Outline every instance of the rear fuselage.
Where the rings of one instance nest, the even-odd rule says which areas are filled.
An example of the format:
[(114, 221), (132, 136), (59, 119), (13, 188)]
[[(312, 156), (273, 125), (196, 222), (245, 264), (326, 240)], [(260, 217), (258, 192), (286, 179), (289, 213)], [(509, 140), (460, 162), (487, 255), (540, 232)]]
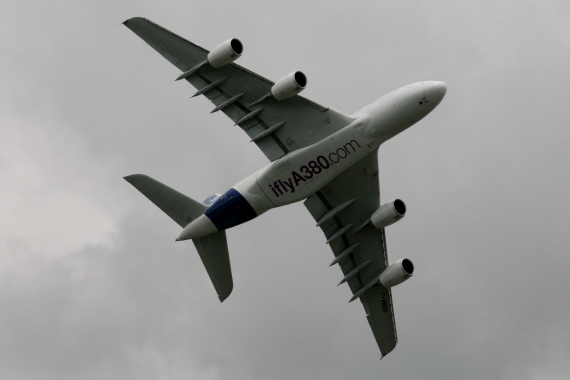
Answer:
[(444, 83), (431, 81), (415, 83), (396, 90), (386, 95), (354, 114), (355, 120), (341, 130), (310, 146), (296, 150), (278, 159), (235, 185), (212, 204), (204, 214), (185, 227), (177, 240), (191, 239), (203, 236), (241, 224), (254, 218), (271, 209), (303, 200), (314, 194), (344, 171), (375, 150), (384, 142), (405, 130), (427, 115), (438, 105), (445, 95), (446, 87)]

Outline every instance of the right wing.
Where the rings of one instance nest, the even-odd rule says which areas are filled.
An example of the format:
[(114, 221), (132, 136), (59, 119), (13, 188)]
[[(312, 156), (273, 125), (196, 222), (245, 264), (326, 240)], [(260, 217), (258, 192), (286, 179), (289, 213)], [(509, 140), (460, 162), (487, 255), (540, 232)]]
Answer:
[(334, 264), (338, 263), (342, 271), (353, 294), (352, 300), (360, 298), (365, 310), (371, 328), (382, 355), (385, 356), (395, 348), (397, 340), (392, 298), (390, 289), (378, 284), (379, 275), (387, 268), (388, 262), (385, 233), (384, 229), (377, 229), (368, 223), (372, 214), (379, 208), (380, 199), (378, 173), (378, 164), (377, 149), (341, 174), (315, 194), (307, 199), (304, 204), (322, 229), (335, 256)]
[[(279, 101), (269, 97), (256, 104), (252, 104), (269, 93), (274, 83), (238, 65), (233, 63), (217, 68), (205, 65), (185, 79), (201, 92), (218, 108), (243, 129), (269, 159), (273, 161), (296, 149), (313, 144), (348, 125), (354, 118), (333, 109), (325, 107), (298, 95)], [(209, 51), (144, 18), (134, 17), (123, 23), (160, 54), (183, 72), (187, 71), (205, 60)], [(233, 103), (223, 107), (228, 101)], [(239, 96), (237, 100), (231, 101)]]

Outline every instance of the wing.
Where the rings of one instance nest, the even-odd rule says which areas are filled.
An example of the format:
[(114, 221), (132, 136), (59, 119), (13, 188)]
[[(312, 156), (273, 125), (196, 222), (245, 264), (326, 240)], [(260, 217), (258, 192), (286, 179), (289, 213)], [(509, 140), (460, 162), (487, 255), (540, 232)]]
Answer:
[[(215, 69), (208, 65), (203, 66), (185, 79), (198, 89), (197, 95), (204, 94), (215, 106), (214, 111), (220, 110), (241, 127), (271, 161), (299, 148), (313, 144), (319, 141), (349, 124), (353, 118), (333, 109), (322, 106), (298, 95), (288, 99), (278, 101), (270, 97), (257, 102), (269, 93), (274, 83), (238, 65), (232, 63)], [(124, 24), (176, 67), (185, 72), (206, 60), (209, 51), (171, 32), (147, 19), (137, 17), (126, 20)]]
[(359, 297), (364, 307), (371, 328), (382, 355), (386, 355), (396, 347), (397, 339), (391, 293), (390, 289), (377, 284), (380, 273), (387, 267), (388, 261), (384, 228), (379, 230), (368, 223), (370, 216), (380, 206), (377, 150), (340, 175), (314, 195), (308, 198), (304, 204), (322, 229), (335, 256), (333, 263), (338, 263), (353, 294), (352, 300)]

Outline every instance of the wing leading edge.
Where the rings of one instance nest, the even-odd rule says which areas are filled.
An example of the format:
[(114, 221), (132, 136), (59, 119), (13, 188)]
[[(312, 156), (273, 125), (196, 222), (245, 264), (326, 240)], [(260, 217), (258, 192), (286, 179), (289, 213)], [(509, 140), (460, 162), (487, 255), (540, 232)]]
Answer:
[[(205, 64), (184, 79), (193, 85), (199, 91), (194, 95), (204, 95), (215, 105), (213, 112), (221, 111), (244, 130), (251, 139), (272, 162), (290, 152), (305, 146), (312, 145), (349, 124), (354, 118), (333, 109), (325, 107), (298, 95), (281, 101), (269, 97), (260, 101), (270, 90), (274, 83), (238, 65), (233, 63), (217, 68)], [(137, 17), (124, 21), (125, 25), (171, 63), (184, 73), (204, 61), (209, 51), (144, 18)]]
[(378, 158), (376, 150), (336, 178), (317, 193), (306, 200), (304, 204), (323, 231), (335, 256), (334, 264), (338, 263), (353, 294), (353, 299), (360, 298), (365, 310), (371, 328), (382, 355), (386, 355), (394, 349), (397, 343), (397, 337), (391, 293), (390, 289), (377, 284), (378, 276), (388, 265), (385, 232), (383, 228), (379, 230), (367, 223), (372, 213), (379, 208)]

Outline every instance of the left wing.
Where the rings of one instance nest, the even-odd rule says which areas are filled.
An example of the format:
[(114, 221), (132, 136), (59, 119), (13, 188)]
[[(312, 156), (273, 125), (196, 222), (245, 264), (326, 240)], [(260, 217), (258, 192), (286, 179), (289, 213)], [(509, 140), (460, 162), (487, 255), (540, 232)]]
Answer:
[(391, 293), (390, 289), (378, 284), (379, 275), (388, 267), (388, 261), (384, 229), (377, 229), (369, 223), (370, 217), (379, 207), (379, 190), (377, 149), (341, 174), (318, 192), (306, 200), (304, 204), (322, 229), (335, 256), (334, 264), (338, 263), (353, 294), (352, 300), (360, 298), (365, 310), (367, 318), (383, 357), (394, 349), (397, 339)]
[[(325, 107), (298, 95), (279, 101), (271, 97), (258, 101), (268, 94), (274, 83), (234, 63), (230, 63), (222, 67), (214, 68), (208, 65), (203, 66), (185, 79), (199, 91), (195, 94), (204, 94), (215, 106), (214, 111), (220, 110), (243, 129), (269, 159), (273, 161), (296, 149), (313, 144), (348, 125), (354, 118), (333, 109)], [(186, 72), (205, 60), (209, 51), (144, 18), (134, 17), (123, 23), (165, 58), (182, 71)]]

